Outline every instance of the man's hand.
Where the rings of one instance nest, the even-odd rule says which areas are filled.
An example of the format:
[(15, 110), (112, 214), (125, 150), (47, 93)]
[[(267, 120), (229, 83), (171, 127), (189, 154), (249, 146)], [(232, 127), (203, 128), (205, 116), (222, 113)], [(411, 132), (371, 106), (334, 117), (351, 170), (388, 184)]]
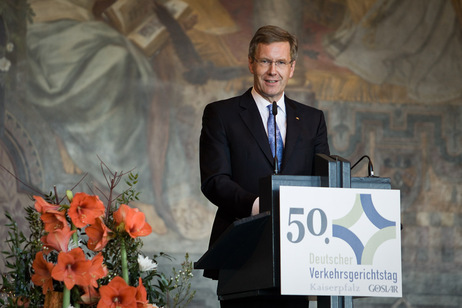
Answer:
[(257, 197), (254, 202), (252, 207), (251, 216), (252, 216), (256, 215), (260, 213), (259, 206), (259, 197)]

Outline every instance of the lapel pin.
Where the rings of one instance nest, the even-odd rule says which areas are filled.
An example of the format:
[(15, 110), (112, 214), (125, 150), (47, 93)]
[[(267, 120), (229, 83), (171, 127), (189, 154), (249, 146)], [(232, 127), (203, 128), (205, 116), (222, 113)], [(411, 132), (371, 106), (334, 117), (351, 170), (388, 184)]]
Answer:
[(296, 120), (300, 120), (300, 118), (298, 117), (296, 117)]

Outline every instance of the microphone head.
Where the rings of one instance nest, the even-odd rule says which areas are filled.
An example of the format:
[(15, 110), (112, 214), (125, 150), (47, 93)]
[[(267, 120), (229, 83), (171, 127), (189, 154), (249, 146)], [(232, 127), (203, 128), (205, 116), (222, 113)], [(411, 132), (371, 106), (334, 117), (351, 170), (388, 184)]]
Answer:
[(374, 172), (372, 162), (370, 158), (369, 157), (368, 170), (368, 176), (370, 177), (374, 177)]
[(277, 110), (277, 106), (278, 108), (276, 101), (273, 101), (272, 106), (272, 113), (273, 115), (277, 115), (278, 111)]

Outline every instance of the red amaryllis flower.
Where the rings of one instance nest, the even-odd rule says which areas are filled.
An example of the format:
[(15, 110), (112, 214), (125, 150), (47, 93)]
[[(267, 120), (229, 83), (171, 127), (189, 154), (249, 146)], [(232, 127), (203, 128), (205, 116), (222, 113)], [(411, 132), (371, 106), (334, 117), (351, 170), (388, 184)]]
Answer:
[(131, 209), (130, 207), (122, 203), (117, 211), (113, 213), (113, 217), (117, 225), (119, 225), (125, 221), (128, 211), (132, 210)]
[(112, 231), (104, 223), (101, 217), (97, 217), (94, 224), (91, 225), (86, 228), (85, 231), (89, 239), (87, 244), (88, 248), (94, 251), (99, 251), (103, 249), (107, 245), (108, 241), (112, 238)]
[(139, 277), (139, 283), (137, 289), (136, 287), (137, 292), (136, 293), (136, 297), (137, 307), (139, 308), (143, 308), (145, 304), (148, 304), (147, 297), (147, 293), (142, 281), (141, 277)]
[(82, 300), (84, 304), (91, 305), (95, 304), (99, 301), (100, 297), (99, 293), (92, 285), (83, 287), (82, 288), (84, 292), (85, 293), (81, 296), (81, 300)]
[(91, 266), (89, 271), (90, 283), (93, 287), (97, 288), (98, 286), (97, 280), (106, 276), (107, 276), (108, 272), (107, 268), (103, 263), (103, 258), (102, 253), (98, 253), (91, 261)]
[(123, 278), (117, 276), (107, 285), (100, 287), (100, 294), (101, 298), (96, 308), (137, 308), (137, 305), (135, 297), (137, 291), (135, 287), (128, 286)]
[(129, 237), (135, 238), (141, 236), (145, 236), (149, 235), (152, 231), (151, 227), (145, 220), (145, 215), (136, 208), (132, 208), (124, 204), (122, 204), (118, 210), (113, 214), (116, 222), (119, 225), (124, 222), (124, 228), (126, 232), (131, 236)]
[(72, 234), (76, 232), (76, 230), (70, 230), (70, 228), (66, 225), (61, 229), (57, 229), (51, 232), (41, 238), (41, 240), (45, 247), (50, 249), (54, 249), (60, 252), (62, 251), (67, 253), (69, 245), (69, 241), (72, 235)]
[(67, 227), (67, 223), (65, 215), (65, 210), (61, 211), (55, 211), (44, 213), (41, 215), (41, 219), (43, 222), (45, 231), (50, 232), (52, 232), (58, 229), (63, 229), (66, 225)]
[(36, 201), (34, 205), (35, 209), (42, 214), (51, 211), (58, 211), (60, 207), (59, 205), (51, 204), (45, 201), (42, 197), (38, 196), (34, 196), (34, 198)]
[(51, 273), (55, 264), (45, 261), (43, 252), (37, 252), (34, 260), (32, 265), (35, 273), (32, 275), (31, 279), (34, 284), (42, 287), (42, 294), (46, 294), (48, 290), (53, 291), (53, 283)]
[(79, 228), (83, 228), (89, 224), (94, 224), (96, 218), (102, 216), (105, 210), (104, 204), (100, 201), (99, 197), (95, 195), (91, 196), (85, 193), (76, 193), (71, 202), (68, 214), (72, 221), (75, 226)]
[(88, 274), (92, 264), (90, 260), (86, 260), (84, 252), (81, 248), (75, 248), (68, 252), (59, 252), (57, 263), (54, 268), (52, 272), (52, 276), (55, 280), (59, 281), (63, 281), (66, 286), (69, 290), (73, 288), (75, 284), (82, 286), (86, 286), (90, 285), (90, 280)]
[(157, 306), (150, 304), (147, 299), (147, 293), (142, 281), (141, 277), (139, 277), (139, 283), (137, 288), (135, 289), (137, 290), (136, 294), (136, 298), (137, 308), (152, 308), (157, 307)]

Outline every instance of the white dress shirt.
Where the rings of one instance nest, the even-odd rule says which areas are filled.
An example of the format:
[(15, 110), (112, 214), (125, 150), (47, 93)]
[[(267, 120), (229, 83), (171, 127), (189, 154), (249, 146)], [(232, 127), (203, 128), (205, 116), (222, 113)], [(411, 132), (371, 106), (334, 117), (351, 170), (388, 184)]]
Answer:
[[(286, 111), (284, 97), (284, 93), (280, 99), (276, 102), (278, 106), (278, 112), (276, 116), (276, 121), (281, 134), (282, 139), (285, 146), (286, 128), (287, 124), (286, 123)], [(267, 107), (270, 103), (259, 94), (258, 94), (253, 87), (251, 92), (261, 116), (263, 124), (268, 135), (267, 123), (269, 115), (269, 111)]]
[[(276, 102), (278, 106), (278, 112), (276, 116), (276, 121), (281, 134), (282, 139), (285, 146), (285, 140), (287, 127), (286, 114), (285, 102), (284, 97), (284, 93), (281, 98)], [(272, 104), (265, 99), (252, 88), (251, 92), (261, 116), (262, 121), (266, 132), (268, 136), (267, 120), (268, 122), (269, 112), (267, 105)], [(259, 214), (259, 196), (254, 202), (252, 207), (251, 216)]]

